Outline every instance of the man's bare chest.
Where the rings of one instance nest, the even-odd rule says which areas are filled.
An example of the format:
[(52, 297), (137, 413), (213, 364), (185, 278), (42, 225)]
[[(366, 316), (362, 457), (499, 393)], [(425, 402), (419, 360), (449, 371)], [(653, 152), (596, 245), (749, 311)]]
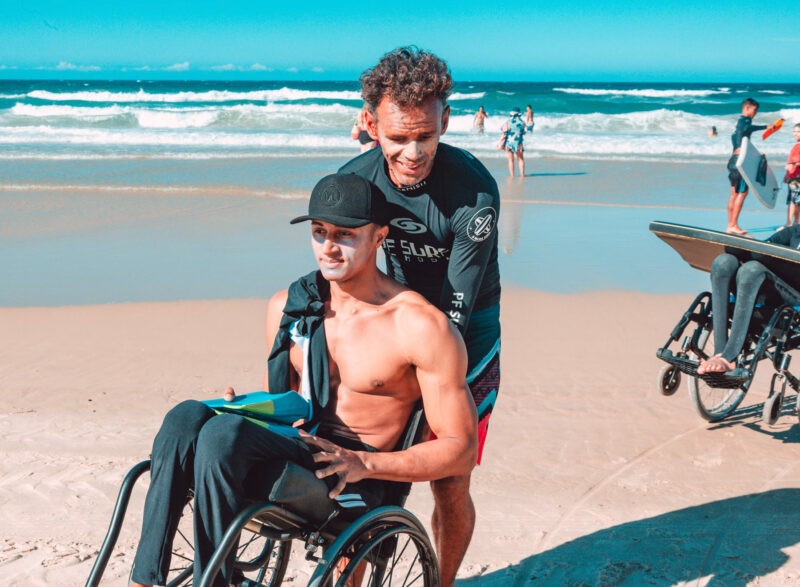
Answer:
[[(413, 367), (409, 364), (404, 351), (400, 347), (394, 322), (379, 316), (365, 317), (354, 319), (326, 318), (324, 325), (332, 386), (344, 385), (349, 390), (368, 393), (391, 393), (406, 384), (409, 379), (414, 380)], [(293, 365), (298, 372), (302, 372), (302, 351), (293, 345), (290, 355)]]

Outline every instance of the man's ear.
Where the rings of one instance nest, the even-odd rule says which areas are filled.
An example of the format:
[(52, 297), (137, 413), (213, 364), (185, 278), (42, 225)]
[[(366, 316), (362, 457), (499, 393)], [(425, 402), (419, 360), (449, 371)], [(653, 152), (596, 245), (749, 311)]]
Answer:
[(443, 111), (442, 118), (442, 123), (440, 135), (444, 135), (449, 125), (450, 105), (446, 105)]
[(367, 131), (371, 138), (376, 141), (379, 140), (377, 128), (377, 119), (375, 115), (369, 107), (365, 111), (365, 119), (367, 127)]
[(389, 230), (388, 226), (383, 226), (378, 228), (375, 233), (376, 243), (377, 247), (380, 247), (386, 239), (388, 235)]

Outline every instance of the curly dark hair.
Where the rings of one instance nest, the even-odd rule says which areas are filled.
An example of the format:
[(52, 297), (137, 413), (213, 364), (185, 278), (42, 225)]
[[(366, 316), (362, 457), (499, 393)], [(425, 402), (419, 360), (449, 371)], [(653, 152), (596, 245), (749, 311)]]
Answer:
[(445, 106), (452, 91), (452, 78), (446, 62), (431, 53), (419, 49), (413, 46), (407, 46), (398, 48), (384, 55), (375, 67), (365, 70), (360, 77), (362, 97), (373, 113), (383, 97), (389, 97), (391, 101), (401, 107), (417, 107), (430, 97), (435, 95)]

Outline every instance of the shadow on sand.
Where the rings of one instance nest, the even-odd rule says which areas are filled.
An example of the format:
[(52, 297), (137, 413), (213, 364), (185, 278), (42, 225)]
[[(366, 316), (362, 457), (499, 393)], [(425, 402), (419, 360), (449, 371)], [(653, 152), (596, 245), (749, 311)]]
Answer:
[(742, 587), (780, 568), (789, 558), (781, 550), (800, 542), (800, 489), (778, 489), (716, 501), (612, 527), (581, 537), (525, 559), (518, 564), (490, 573), (459, 581), (457, 585), (554, 585), (594, 586), (635, 585), (666, 585), (701, 580), (700, 584), (719, 587)]

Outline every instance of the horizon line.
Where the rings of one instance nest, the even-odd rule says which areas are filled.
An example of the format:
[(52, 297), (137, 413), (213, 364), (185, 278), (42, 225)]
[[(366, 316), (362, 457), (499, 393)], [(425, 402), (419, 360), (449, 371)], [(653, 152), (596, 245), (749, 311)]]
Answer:
[[(278, 82), (292, 83), (303, 82), (326, 82), (359, 83), (358, 78), (313, 78), (299, 78), (251, 79), (208, 77), (204, 78), (184, 77), (106, 77), (3, 77), (0, 73), (0, 82), (51, 81), (93, 82), (102, 81), (155, 82), (173, 81), (178, 82)], [(630, 79), (626, 80), (580, 79), (561, 80), (505, 79), (465, 79), (458, 81), (454, 80), (453, 84), (478, 83), (534, 83), (539, 84), (610, 83), (625, 84), (642, 83), (663, 85), (668, 84), (685, 84), (742, 85), (751, 84), (780, 85), (791, 85), (800, 86), (800, 83), (785, 81), (768, 81), (752, 80), (744, 82), (740, 81), (710, 80), (691, 81), (678, 79), (664, 80), (642, 80)]]

